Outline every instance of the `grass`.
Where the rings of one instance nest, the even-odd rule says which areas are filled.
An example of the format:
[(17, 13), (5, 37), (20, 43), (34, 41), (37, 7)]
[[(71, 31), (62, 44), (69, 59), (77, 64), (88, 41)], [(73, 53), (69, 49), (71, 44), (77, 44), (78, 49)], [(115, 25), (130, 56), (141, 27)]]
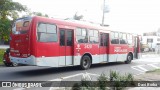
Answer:
[(160, 75), (160, 69), (156, 69), (154, 70), (148, 71), (145, 73), (149, 73), (156, 74)]
[(2, 61), (3, 58), (3, 55), (5, 51), (5, 49), (0, 49), (0, 65), (4, 64), (3, 63), (3, 59)]

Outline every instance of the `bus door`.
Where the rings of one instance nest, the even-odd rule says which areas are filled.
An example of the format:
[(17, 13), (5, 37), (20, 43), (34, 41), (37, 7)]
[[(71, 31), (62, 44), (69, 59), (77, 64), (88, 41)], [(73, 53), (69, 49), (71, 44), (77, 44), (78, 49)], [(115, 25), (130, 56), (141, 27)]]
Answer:
[(138, 55), (139, 47), (138, 46), (140, 42), (139, 41), (138, 37), (136, 35), (134, 38), (134, 58), (138, 59)]
[(109, 34), (107, 33), (100, 33), (100, 49), (99, 47), (100, 53), (100, 62), (108, 62), (108, 57), (109, 47), (108, 43), (109, 45), (109, 39), (108, 41), (109, 37)]
[(60, 28), (59, 31), (60, 36), (59, 34), (60, 39), (59, 37), (60, 50), (59, 48), (60, 52), (59, 50), (60, 55), (59, 64), (61, 66), (68, 65), (72, 65), (73, 63), (73, 54), (74, 54), (73, 50), (74, 52), (73, 47), (74, 43), (73, 42), (73, 30)]

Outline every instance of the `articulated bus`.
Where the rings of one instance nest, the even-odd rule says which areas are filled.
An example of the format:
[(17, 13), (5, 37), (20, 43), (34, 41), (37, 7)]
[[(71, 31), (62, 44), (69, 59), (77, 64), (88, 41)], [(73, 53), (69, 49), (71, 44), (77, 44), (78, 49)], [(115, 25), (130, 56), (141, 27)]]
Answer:
[(39, 66), (62, 67), (79, 65), (82, 69), (88, 69), (93, 64), (101, 63), (118, 62), (125, 62), (126, 64), (130, 63), (134, 59), (138, 59), (140, 56), (140, 36), (128, 33), (108, 30), (107, 27), (97, 26), (99, 25), (85, 24), (81, 23), (55, 19), (51, 19), (43, 17), (33, 16), (35, 17), (30, 17), (20, 18), (16, 20), (15, 21), (12, 26), (12, 32), (10, 36), (11, 37), (10, 46), (10, 57), (11, 61), (16, 63), (23, 64)]

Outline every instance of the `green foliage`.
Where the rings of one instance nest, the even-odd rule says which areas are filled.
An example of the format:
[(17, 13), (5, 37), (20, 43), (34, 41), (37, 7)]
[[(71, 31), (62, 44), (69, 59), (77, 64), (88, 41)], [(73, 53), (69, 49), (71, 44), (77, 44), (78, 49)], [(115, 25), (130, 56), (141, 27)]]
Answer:
[(8, 16), (12, 18), (13, 20), (18, 18), (19, 16), (18, 17), (18, 12), (25, 11), (27, 10), (27, 7), (24, 6), (17, 2), (13, 2), (12, 0), (1, 0), (0, 3), (0, 40), (4, 39), (2, 40), (7, 41), (9, 40), (9, 36), (11, 29), (11, 23), (12, 21), (8, 19)]
[[(92, 81), (86, 82), (86, 80), (84, 79), (82, 79), (81, 84), (76, 83), (72, 88), (72, 90), (122, 90), (126, 87), (125, 86), (129, 85), (133, 85), (134, 84), (133, 81), (134, 80), (133, 75), (129, 73), (130, 74), (120, 75), (118, 72), (114, 71), (110, 71), (110, 79), (103, 73), (97, 78), (98, 82), (99, 83), (93, 83)], [(114, 86), (112, 87), (108, 87), (107, 89), (107, 84), (109, 84), (110, 83)], [(98, 87), (92, 87), (90, 86), (94, 86), (95, 85)], [(113, 84), (112, 82), (113, 80)]]
[(31, 14), (38, 16), (49, 17), (47, 14), (43, 14), (40, 12), (34, 12)]
[(110, 71), (110, 81), (114, 81), (114, 87), (113, 88), (117, 90), (122, 90), (124, 87), (121, 86), (134, 85), (134, 81), (133, 83), (134, 78), (132, 74), (128, 73), (130, 74), (120, 75), (118, 72), (114, 71)]
[(5, 50), (6, 49), (0, 49), (0, 64), (3, 64), (3, 57)]
[(24, 6), (17, 2), (13, 2), (12, 0), (1, 0), (0, 5), (0, 19), (6, 19), (8, 15), (9, 16), (13, 18), (14, 19), (16, 19), (14, 18), (18, 16), (14, 16), (19, 14), (17, 14), (17, 10), (19, 12), (28, 10), (26, 9), (28, 8)]
[(100, 90), (106, 90), (106, 88), (107, 82), (105, 82), (109, 80), (108, 79), (104, 73), (102, 73), (98, 78), (98, 84), (97, 85), (99, 86)]
[(77, 15), (77, 11), (73, 17), (73, 19), (77, 20), (81, 20), (83, 17), (83, 15)]
[(11, 29), (11, 21), (8, 19), (2, 19), (4, 20), (0, 20), (0, 40), (4, 39), (2, 40), (7, 41), (9, 40), (9, 36)]

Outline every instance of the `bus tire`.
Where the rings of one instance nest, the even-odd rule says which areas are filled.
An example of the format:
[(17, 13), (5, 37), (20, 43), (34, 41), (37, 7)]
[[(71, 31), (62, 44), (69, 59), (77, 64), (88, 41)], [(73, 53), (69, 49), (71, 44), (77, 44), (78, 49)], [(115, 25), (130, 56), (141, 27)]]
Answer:
[(125, 62), (126, 64), (130, 64), (132, 60), (132, 58), (133, 58), (131, 54), (129, 53), (127, 56), (127, 60)]
[(91, 65), (91, 58), (87, 55), (86, 55), (82, 57), (80, 67), (81, 65), (81, 69), (84, 70), (89, 69)]
[(18, 66), (18, 63), (14, 63), (12, 62), (11, 66), (15, 67)]
[(4, 63), (4, 64), (6, 67), (10, 67), (12, 65), (8, 63)]

